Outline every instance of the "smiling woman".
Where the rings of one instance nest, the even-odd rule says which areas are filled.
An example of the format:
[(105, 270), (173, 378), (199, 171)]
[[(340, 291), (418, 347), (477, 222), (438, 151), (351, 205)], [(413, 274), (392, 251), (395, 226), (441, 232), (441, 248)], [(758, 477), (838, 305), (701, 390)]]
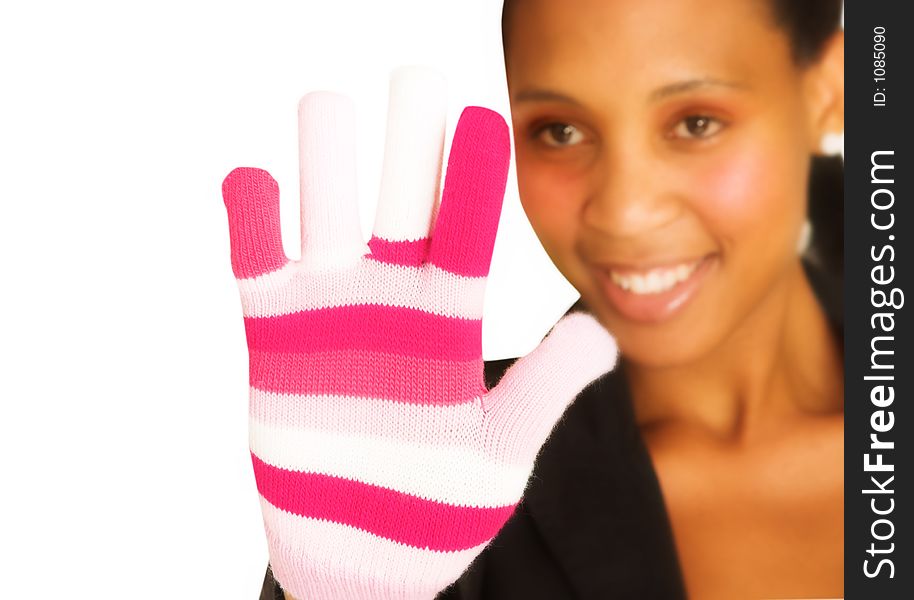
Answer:
[[(521, 202), (539, 238), (555, 265), (581, 293), (582, 303), (614, 334), (621, 348), (635, 419), (657, 476), (690, 598), (835, 596), (842, 590), (842, 463), (843, 407), (840, 307), (841, 162), (817, 156), (823, 136), (843, 131), (843, 47), (839, 1), (573, 1), (512, 0), (504, 5), (503, 30)], [(799, 254), (811, 216), (817, 244), (804, 256)]]

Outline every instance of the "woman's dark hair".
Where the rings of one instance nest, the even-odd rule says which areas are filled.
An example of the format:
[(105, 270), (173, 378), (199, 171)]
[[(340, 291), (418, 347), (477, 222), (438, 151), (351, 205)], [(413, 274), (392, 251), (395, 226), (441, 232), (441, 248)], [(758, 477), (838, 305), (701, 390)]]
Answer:
[[(844, 258), (844, 165), (843, 156), (813, 156), (810, 172), (808, 217), (813, 229), (812, 243), (806, 253), (806, 258), (827, 273), (835, 283), (839, 297), (843, 286)], [(775, 22), (786, 31), (789, 37), (794, 59), (798, 65), (804, 66), (814, 62), (819, 58), (831, 36), (840, 29), (843, 0), (771, 0)]]
[[(813, 156), (809, 181), (809, 201), (808, 214), (813, 230), (812, 242), (805, 256), (809, 262), (824, 270), (837, 287), (839, 296), (843, 285), (844, 165), (842, 156)], [(841, 28), (841, 19), (843, 0), (766, 0), (770, 3), (775, 23), (785, 30), (789, 38), (794, 60), (802, 68), (818, 59), (832, 35)], [(524, 0), (504, 0), (502, 16), (502, 37), (506, 55), (511, 14)]]

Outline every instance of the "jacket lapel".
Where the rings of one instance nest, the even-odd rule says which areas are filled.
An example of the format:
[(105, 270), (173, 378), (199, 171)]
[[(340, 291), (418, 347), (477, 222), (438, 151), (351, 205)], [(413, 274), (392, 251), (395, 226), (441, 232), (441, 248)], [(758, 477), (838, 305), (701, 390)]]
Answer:
[(541, 451), (525, 496), (525, 502), (537, 527), (580, 598), (605, 600), (611, 598), (684, 598), (682, 580), (671, 532), (658, 483), (631, 409), (630, 394), (620, 367), (585, 388), (569, 408)]

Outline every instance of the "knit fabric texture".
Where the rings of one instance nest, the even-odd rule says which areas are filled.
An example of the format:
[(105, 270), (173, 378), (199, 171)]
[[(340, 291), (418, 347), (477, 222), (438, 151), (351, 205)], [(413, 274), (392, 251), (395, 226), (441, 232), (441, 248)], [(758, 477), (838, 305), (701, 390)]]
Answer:
[(522, 495), (537, 453), (576, 393), (615, 364), (616, 348), (611, 336), (589, 315), (573, 314), (560, 321), (539, 348), (513, 365), (496, 388), (485, 390), (481, 349), (483, 299), (508, 171), (511, 144), (507, 126), (499, 114), (481, 107), (467, 107), (459, 120), (451, 148), (440, 206), (436, 202), (444, 134), (443, 88), (425, 72), (407, 69), (394, 73), (381, 195), (373, 234), (367, 245), (361, 237), (355, 196), (354, 105), (347, 98), (327, 92), (311, 93), (300, 102), (302, 258), (290, 262), (280, 242), (279, 187), (266, 171), (247, 167), (233, 170), (222, 184), (230, 231), (232, 268), (239, 286), (250, 361), (250, 448), (274, 576), (283, 588), (299, 599), (428, 599), (457, 579), (507, 521)]

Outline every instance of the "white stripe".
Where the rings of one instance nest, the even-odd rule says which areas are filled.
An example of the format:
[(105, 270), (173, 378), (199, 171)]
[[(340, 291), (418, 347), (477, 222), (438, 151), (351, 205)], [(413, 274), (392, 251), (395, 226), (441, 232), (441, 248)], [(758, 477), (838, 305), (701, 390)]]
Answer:
[(412, 308), (442, 316), (477, 320), (482, 318), (485, 277), (466, 277), (447, 272), (431, 264), (415, 267), (385, 263), (364, 257), (356, 264), (344, 269), (308, 270), (301, 263), (293, 261), (278, 270), (256, 277), (238, 280), (244, 314), (248, 317), (264, 317), (295, 313), (299, 311), (348, 305), (375, 304)]
[(440, 406), (400, 402), (387, 399), (356, 396), (292, 394), (267, 391), (251, 387), (249, 410), (251, 420), (270, 426), (323, 431), (329, 434), (394, 439), (406, 444), (421, 444), (429, 440), (430, 432), (446, 430), (451, 432), (449, 436), (435, 440), (437, 445), (470, 445), (484, 417), (479, 399), (458, 404)]
[[(273, 466), (289, 470), (329, 475), (380, 486), (426, 499), (454, 505), (490, 508), (513, 505), (521, 498), (532, 468), (505, 464), (487, 455), (482, 448), (483, 444), (471, 438), (466, 445), (455, 444), (439, 445), (435, 440), (457, 437), (454, 428), (443, 426), (425, 430), (432, 443), (420, 444), (404, 442), (395, 439), (341, 434), (311, 429), (297, 429), (268, 425), (256, 420), (250, 420), (250, 444), (252, 452), (263, 461)], [(468, 426), (456, 431), (471, 433)]]
[(393, 598), (427, 600), (456, 580), (488, 543), (457, 552), (439, 552), (412, 547), (345, 525), (289, 514), (260, 497), (270, 553), (270, 561), (276, 580), (295, 597), (322, 600), (337, 600), (344, 597), (348, 600), (376, 600)]

